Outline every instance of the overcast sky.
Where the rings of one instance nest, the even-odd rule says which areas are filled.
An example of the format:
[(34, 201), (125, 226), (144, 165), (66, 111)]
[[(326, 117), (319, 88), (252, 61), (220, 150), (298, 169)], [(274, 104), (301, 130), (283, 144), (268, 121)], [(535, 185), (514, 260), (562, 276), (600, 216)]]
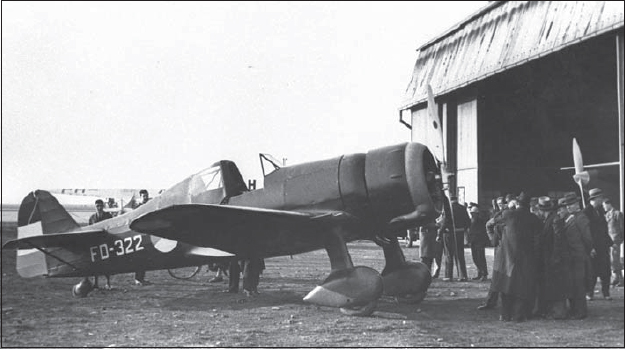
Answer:
[(398, 108), (412, 73), (418, 47), (486, 5), (486, 1), (451, 2), (290, 2), (270, 3), (198, 2), (178, 3), (156, 2), (2, 2), (2, 203), (16, 203), (31, 190), (61, 188), (167, 188), (223, 158), (236, 161), (245, 179), (263, 179), (257, 153), (269, 153), (291, 165), (408, 141), (411, 132), (398, 122)]

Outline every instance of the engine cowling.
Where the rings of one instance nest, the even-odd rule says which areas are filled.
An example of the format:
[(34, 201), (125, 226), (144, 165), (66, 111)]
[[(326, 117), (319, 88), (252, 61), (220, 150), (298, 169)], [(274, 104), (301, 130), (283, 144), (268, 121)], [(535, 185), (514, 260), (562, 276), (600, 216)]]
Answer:
[(371, 209), (375, 211), (386, 226), (389, 232), (399, 232), (404, 233), (405, 229), (412, 228), (434, 220), (442, 211), (443, 207), (442, 184), (440, 170), (429, 150), (424, 145), (417, 143), (408, 143), (371, 150), (366, 154), (365, 169), (365, 180)]

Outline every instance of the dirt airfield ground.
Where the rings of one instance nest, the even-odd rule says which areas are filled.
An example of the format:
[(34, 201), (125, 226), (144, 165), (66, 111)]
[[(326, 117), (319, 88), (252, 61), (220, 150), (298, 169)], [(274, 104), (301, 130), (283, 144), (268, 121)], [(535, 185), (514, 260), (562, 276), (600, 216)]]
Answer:
[[(435, 279), (424, 301), (418, 305), (399, 304), (390, 299), (382, 299), (371, 317), (350, 317), (341, 314), (338, 309), (314, 306), (303, 302), (303, 296), (326, 277), (329, 270), (329, 262), (325, 251), (268, 259), (259, 287), (261, 294), (254, 297), (222, 293), (227, 283), (207, 283), (214, 273), (204, 270), (189, 281), (176, 280), (165, 271), (148, 272), (147, 277), (154, 285), (141, 287), (132, 285), (132, 274), (112, 276), (113, 291), (93, 291), (86, 299), (72, 299), (70, 291), (79, 278), (44, 279), (22, 279), (15, 272), (15, 253), (2, 251), (2, 347), (258, 347), (355, 347), (602, 347), (624, 347), (624, 307), (623, 288), (612, 288), (613, 301), (599, 299), (589, 303), (589, 317), (584, 320), (534, 320), (521, 323), (503, 323), (498, 321), (498, 311), (476, 311), (487, 292), (490, 282), (445, 282)], [(381, 271), (384, 265), (383, 251), (372, 242), (362, 241), (348, 244), (355, 265), (365, 265)], [(418, 260), (418, 248), (404, 248), (408, 260)], [(470, 277), (476, 274), (468, 248), (466, 255)], [(15, 237), (14, 229), (2, 233), (3, 242)], [(493, 258), (492, 249), (487, 249), (489, 271)]]

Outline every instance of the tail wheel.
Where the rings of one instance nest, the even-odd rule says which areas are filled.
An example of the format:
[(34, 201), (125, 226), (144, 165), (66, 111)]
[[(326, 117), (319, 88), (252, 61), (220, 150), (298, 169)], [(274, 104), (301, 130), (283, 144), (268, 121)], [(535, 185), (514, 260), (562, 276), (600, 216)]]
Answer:
[(346, 315), (353, 316), (368, 316), (372, 314), (377, 306), (377, 300), (375, 300), (363, 306), (347, 307), (341, 307), (340, 310), (341, 313)]
[(168, 272), (170, 276), (176, 279), (185, 280), (191, 279), (192, 278), (197, 274), (199, 273), (202, 267), (201, 265), (199, 266), (195, 266), (178, 268), (174, 269), (168, 269)]
[(77, 298), (83, 298), (87, 296), (93, 289), (93, 285), (87, 278), (79, 283), (72, 287), (72, 295)]

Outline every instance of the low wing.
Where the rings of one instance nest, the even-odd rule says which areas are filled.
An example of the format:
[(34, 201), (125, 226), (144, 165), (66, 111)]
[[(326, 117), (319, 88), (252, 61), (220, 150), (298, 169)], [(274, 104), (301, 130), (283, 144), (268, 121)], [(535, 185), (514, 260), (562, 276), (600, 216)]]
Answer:
[(236, 254), (247, 254), (254, 250), (259, 253), (267, 248), (268, 244), (280, 244), (284, 242), (283, 238), (294, 232), (306, 240), (319, 239), (309, 232), (330, 225), (336, 225), (352, 216), (340, 211), (330, 211), (310, 213), (221, 205), (190, 204), (188, 205), (176, 205), (142, 215), (131, 223), (130, 228), (141, 233), (150, 234), (168, 239), (181, 241), (195, 246), (210, 247)]
[(49, 234), (32, 236), (9, 241), (2, 246), (2, 249), (28, 249), (37, 248), (60, 247), (71, 249), (87, 245), (92, 244), (94, 240), (102, 237), (108, 233), (104, 230), (94, 230), (90, 231), (85, 231), (70, 233)]

